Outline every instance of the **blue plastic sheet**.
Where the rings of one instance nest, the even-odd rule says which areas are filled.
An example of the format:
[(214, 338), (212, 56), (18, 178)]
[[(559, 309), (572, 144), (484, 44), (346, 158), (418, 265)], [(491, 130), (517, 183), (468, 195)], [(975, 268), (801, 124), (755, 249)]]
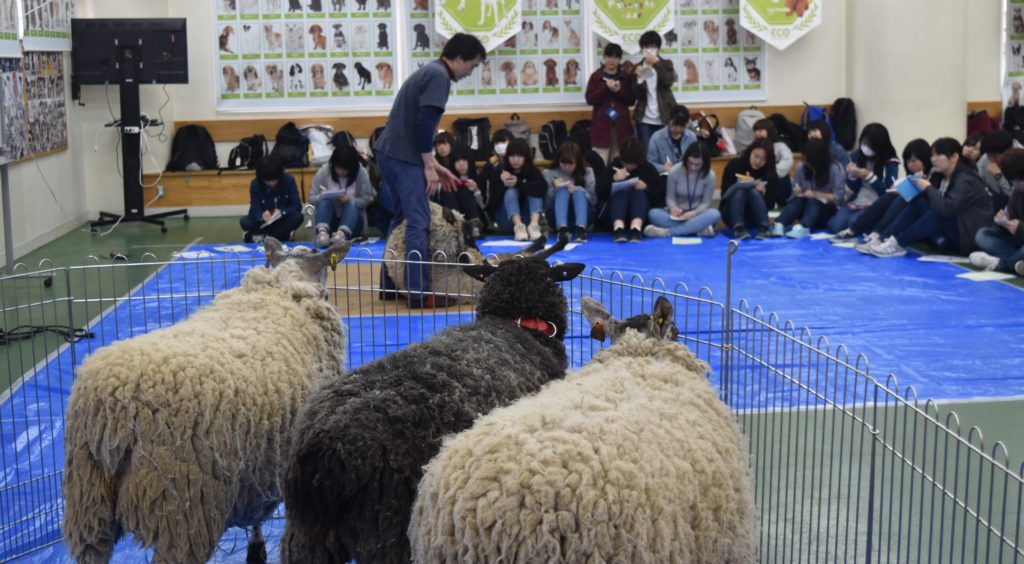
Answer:
[[(762, 240), (743, 244), (734, 258), (732, 278), (733, 307), (741, 298), (807, 328), (814, 337), (828, 336), (831, 344), (845, 343), (852, 357), (864, 352), (876, 377), (897, 373), (901, 389), (913, 384), (920, 396), (950, 400), (1024, 396), (1024, 373), (1019, 369), (1024, 331), (1024, 296), (1020, 289), (1003, 283), (978, 283), (954, 277), (964, 269), (952, 264), (918, 262), (913, 254), (897, 259), (876, 259), (817, 240)], [(11, 558), (46, 543), (56, 543), (22, 557), (23, 562), (71, 562), (60, 540), (60, 469), (63, 465), (62, 416), (71, 385), (71, 349), (66, 347), (0, 405), (3, 474), (0, 516), (8, 543), (0, 545), (0, 559)], [(669, 239), (649, 240), (639, 244), (613, 244), (607, 234), (597, 234), (587, 243), (555, 256), (558, 260), (602, 268), (606, 280), (617, 269), (627, 276), (640, 275), (648, 286), (659, 277), (671, 291), (677, 281), (685, 283), (693, 293), (705, 285), (717, 301), (725, 301), (727, 240), (720, 236), (695, 245), (673, 246)], [(167, 308), (168, 300), (122, 303), (98, 320), (105, 330), (96, 332), (111, 340), (179, 321), (210, 299), (180, 299)], [(373, 319), (349, 319), (353, 339), (348, 362), (355, 366), (380, 354), (381, 343), (359, 341), (374, 334)], [(575, 316), (565, 344), (576, 364), (589, 358), (593, 348), (579, 315)], [(225, 535), (213, 562), (245, 562), (245, 532), (234, 528)], [(415, 315), (411, 335), (392, 334), (386, 345), (390, 351), (430, 333), (435, 325), (430, 315)], [(171, 295), (180, 280), (161, 272), (135, 293)], [(790, 398), (774, 398), (771, 390), (743, 390), (745, 405), (790, 405)], [(245, 269), (225, 278), (197, 276), (189, 281), (191, 289), (198, 280), (209, 285), (202, 289), (213, 292), (236, 286)], [(150, 556), (128, 538), (119, 543), (115, 562), (141, 562)], [(263, 526), (271, 562), (276, 562), (283, 520), (272, 520)], [(705, 337), (720, 342), (720, 322), (713, 320)], [(697, 353), (711, 362), (717, 384), (718, 356), (705, 350)], [(89, 344), (78, 343), (75, 350), (78, 362), (86, 355)], [(381, 256), (383, 244), (365, 246), (373, 256)], [(578, 311), (579, 295), (572, 295), (570, 306)], [(217, 254), (211, 245), (194, 248)], [(599, 299), (617, 299), (613, 291)]]

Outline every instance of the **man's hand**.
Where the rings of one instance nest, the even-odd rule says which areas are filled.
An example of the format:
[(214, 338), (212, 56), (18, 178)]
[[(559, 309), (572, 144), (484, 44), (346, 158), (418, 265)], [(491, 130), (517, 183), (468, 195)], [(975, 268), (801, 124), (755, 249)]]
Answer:
[(459, 180), (450, 170), (439, 164), (435, 166), (436, 173), (438, 173), (440, 182), (444, 191), (453, 192), (457, 190), (459, 185)]
[(440, 183), (440, 179), (434, 165), (429, 165), (424, 168), (424, 172), (426, 183), (425, 190), (427, 197), (432, 197), (438, 190)]

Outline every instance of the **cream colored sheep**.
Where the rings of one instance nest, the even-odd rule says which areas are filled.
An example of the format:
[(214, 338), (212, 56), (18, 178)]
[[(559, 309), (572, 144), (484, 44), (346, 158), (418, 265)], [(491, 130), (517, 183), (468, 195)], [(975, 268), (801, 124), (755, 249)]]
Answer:
[(107, 562), (121, 533), (130, 531), (141, 545), (155, 548), (155, 562), (206, 562), (212, 555), (226, 527), (257, 527), (250, 546), (250, 556), (263, 550), (259, 525), (279, 506), (291, 427), (300, 405), (319, 374), (342, 374), (347, 335), (338, 313), (324, 298), (325, 267), (345, 257), (351, 243), (337, 244), (320, 254), (295, 252), (290, 256), (270, 237), (265, 242), (273, 269), (258, 268), (248, 272), (239, 287), (219, 294), (212, 303), (178, 324), (101, 348), (81, 363), (68, 405), (65, 450), (63, 536), (72, 556), (79, 562)]
[(597, 302), (584, 298), (584, 310), (601, 339), (603, 330), (611, 334), (614, 345), (597, 353), (591, 362), (562, 381), (553, 381), (537, 394), (478, 419), (470, 429), (447, 439), (440, 453), (425, 468), (408, 532), (415, 562), (508, 562), (737, 563), (756, 562), (758, 529), (752, 483), (744, 441), (730, 413), (706, 378), (709, 368), (676, 340), (671, 303), (660, 297), (654, 313), (618, 323)]

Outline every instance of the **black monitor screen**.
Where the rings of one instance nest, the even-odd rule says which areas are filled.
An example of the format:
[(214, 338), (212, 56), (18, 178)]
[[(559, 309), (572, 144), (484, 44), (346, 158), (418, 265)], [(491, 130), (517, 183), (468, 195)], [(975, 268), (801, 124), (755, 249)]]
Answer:
[(188, 82), (186, 19), (72, 19), (72, 80), (76, 85), (99, 84), (118, 84), (122, 82), (169, 84), (182, 84)]

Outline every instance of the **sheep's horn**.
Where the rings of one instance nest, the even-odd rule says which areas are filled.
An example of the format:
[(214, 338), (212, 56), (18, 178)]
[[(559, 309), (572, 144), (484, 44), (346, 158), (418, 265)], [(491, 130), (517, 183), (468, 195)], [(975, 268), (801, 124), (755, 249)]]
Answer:
[(546, 260), (555, 253), (564, 250), (570, 240), (566, 237), (559, 237), (555, 244), (548, 248), (535, 254), (534, 257), (542, 260)]
[(546, 238), (538, 238), (530, 243), (529, 245), (517, 251), (495, 255), (499, 264), (511, 259), (518, 257), (528, 257), (543, 249), (546, 242)]

